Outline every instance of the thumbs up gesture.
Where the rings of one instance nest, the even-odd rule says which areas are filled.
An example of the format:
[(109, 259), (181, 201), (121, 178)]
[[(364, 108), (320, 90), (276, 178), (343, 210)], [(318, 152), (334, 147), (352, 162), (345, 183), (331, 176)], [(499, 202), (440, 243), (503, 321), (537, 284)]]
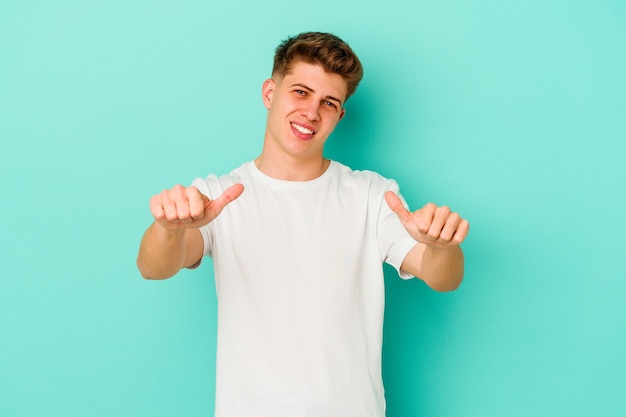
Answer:
[(469, 223), (457, 213), (452, 211), (446, 206), (438, 206), (432, 203), (427, 204), (417, 211), (411, 212), (407, 210), (398, 196), (394, 193), (390, 191), (385, 194), (385, 199), (388, 205), (397, 216), (409, 234), (417, 241), (433, 247), (444, 249), (449, 247), (456, 246), (463, 242), (467, 235), (469, 230)]
[(178, 229), (199, 228), (209, 223), (219, 215), (225, 206), (240, 196), (243, 191), (243, 184), (235, 184), (227, 189), (217, 198), (212, 200), (203, 194), (196, 188), (192, 186), (186, 188), (180, 185), (178, 185), (153, 196), (150, 201), (150, 208), (155, 221), (166, 229), (173, 230)]

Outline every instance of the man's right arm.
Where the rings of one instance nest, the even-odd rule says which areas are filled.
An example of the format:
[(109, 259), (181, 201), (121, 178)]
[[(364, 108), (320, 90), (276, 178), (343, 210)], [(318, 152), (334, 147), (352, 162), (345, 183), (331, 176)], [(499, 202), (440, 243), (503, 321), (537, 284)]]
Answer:
[(204, 251), (203, 240), (199, 229), (209, 223), (219, 215), (224, 207), (238, 197), (243, 191), (243, 184), (235, 184), (224, 191), (222, 195), (213, 200), (202, 194), (194, 187), (183, 187), (178, 185), (169, 190), (165, 190), (151, 198), (150, 208), (155, 220), (145, 233), (142, 239), (137, 260), (137, 265), (142, 276), (147, 279), (165, 279), (174, 275), (182, 268), (191, 266), (198, 262), (202, 256)]

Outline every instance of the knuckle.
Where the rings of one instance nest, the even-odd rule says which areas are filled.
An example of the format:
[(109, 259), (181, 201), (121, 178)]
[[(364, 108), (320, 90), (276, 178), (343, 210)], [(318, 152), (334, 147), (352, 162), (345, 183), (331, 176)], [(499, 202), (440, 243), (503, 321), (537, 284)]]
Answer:
[(149, 203), (151, 208), (161, 207), (160, 195), (154, 195), (150, 198), (150, 202)]
[(186, 188), (183, 186), (179, 184), (177, 184), (176, 187), (176, 191), (177, 195), (181, 197), (185, 197), (186, 195)]
[(198, 196), (200, 193), (198, 189), (195, 187), (191, 186), (189, 187), (188, 187), (184, 190), (187, 196), (191, 197)]
[(175, 208), (174, 210), (171, 206), (167, 206), (166, 208), (165, 206), (163, 210), (164, 214), (164, 218), (168, 220), (169, 221), (171, 221), (177, 218), (177, 214)]
[(450, 211), (450, 209), (449, 207), (444, 205), (445, 206), (442, 206), (438, 207), (437, 211), (439, 215), (445, 216), (449, 215)]
[(169, 212), (165, 214), (165, 219), (170, 222), (174, 222), (178, 220), (178, 217), (170, 212)]
[(204, 211), (200, 208), (192, 208), (194, 209), (190, 209), (189, 214), (193, 219), (199, 219), (203, 217)]
[(434, 230), (429, 230), (427, 234), (427, 235), (430, 239), (435, 240), (439, 239), (440, 235), (440, 234), (438, 231)]
[(172, 200), (173, 192), (172, 190), (163, 190), (159, 196), (161, 202), (167, 201), (171, 201)]

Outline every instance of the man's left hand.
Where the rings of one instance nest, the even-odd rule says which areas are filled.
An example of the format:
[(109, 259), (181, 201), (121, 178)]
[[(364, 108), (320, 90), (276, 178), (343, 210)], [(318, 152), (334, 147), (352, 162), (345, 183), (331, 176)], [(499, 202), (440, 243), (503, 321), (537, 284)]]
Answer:
[(469, 222), (461, 217), (458, 213), (452, 211), (446, 206), (438, 206), (430, 202), (417, 211), (411, 212), (407, 210), (400, 199), (395, 193), (388, 191), (385, 195), (385, 199), (388, 205), (397, 216), (410, 235), (417, 241), (436, 248), (444, 249), (449, 247), (458, 245), (464, 241), (469, 231)]

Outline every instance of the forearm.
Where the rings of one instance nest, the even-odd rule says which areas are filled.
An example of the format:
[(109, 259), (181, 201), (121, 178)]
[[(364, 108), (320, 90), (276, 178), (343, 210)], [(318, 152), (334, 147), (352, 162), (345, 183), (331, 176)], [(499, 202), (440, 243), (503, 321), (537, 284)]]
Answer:
[(185, 266), (186, 253), (185, 240), (186, 229), (174, 230), (168, 230), (162, 227), (158, 223), (153, 223), (145, 233), (142, 239), (137, 260), (137, 265), (142, 276), (148, 279), (165, 279), (174, 275)]
[(457, 289), (460, 285), (462, 281), (464, 273), (464, 255), (459, 245), (445, 248), (437, 248), (432, 246), (426, 245), (421, 260), (421, 278), (426, 282), (428, 286), (437, 291), (451, 291)]

